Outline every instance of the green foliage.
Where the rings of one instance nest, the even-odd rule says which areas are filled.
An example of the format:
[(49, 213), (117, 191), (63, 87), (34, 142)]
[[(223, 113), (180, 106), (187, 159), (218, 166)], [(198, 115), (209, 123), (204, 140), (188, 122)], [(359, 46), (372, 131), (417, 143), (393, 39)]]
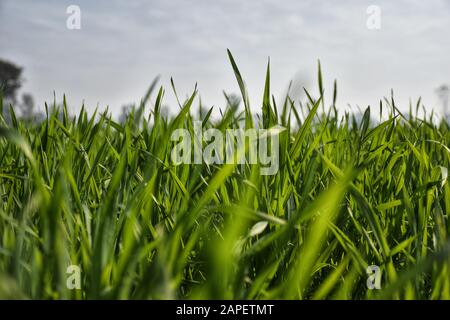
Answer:
[[(447, 172), (450, 165), (450, 131), (445, 121), (437, 125), (411, 114), (404, 118), (391, 100), (380, 105), (391, 110), (389, 120), (373, 125), (368, 107), (360, 124), (352, 115), (339, 116), (335, 108), (337, 91), (335, 84), (330, 113), (318, 112), (319, 105), (326, 106), (319, 63), (319, 98), (315, 100), (307, 91), (308, 103), (298, 105), (287, 97), (280, 114), (270, 94), (270, 73), (267, 67), (260, 126), (284, 125), (288, 129), (280, 134), (280, 168), (276, 175), (261, 177), (258, 164), (232, 165), (183, 164), (175, 167), (170, 160), (171, 132), (182, 127), (193, 133), (195, 90), (172, 120), (160, 115), (164, 89), (160, 87), (148, 118), (144, 116), (145, 106), (151, 103), (152, 89), (122, 124), (115, 122), (107, 112), (89, 117), (84, 107), (77, 116), (69, 116), (66, 103), (47, 112), (45, 121), (31, 125), (14, 118), (10, 127), (0, 118), (0, 298), (87, 299), (101, 298), (124, 299), (279, 299), (374, 299), (450, 299), (449, 221), (450, 195)], [(215, 120), (210, 111), (202, 118), (205, 128), (236, 128), (243, 120), (247, 128), (254, 125), (244, 81), (230, 52), (230, 60), (242, 94), (245, 109), (241, 113), (234, 104), (229, 104), (220, 119)], [(368, 265), (379, 265), (382, 274), (381, 290), (369, 290), (366, 285)], [(66, 286), (68, 265), (78, 265), (81, 269), (81, 290), (71, 290)]]

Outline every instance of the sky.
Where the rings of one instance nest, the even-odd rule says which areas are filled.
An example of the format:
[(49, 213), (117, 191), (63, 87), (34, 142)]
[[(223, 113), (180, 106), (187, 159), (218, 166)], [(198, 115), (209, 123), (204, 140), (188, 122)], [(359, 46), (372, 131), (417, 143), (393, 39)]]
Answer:
[[(206, 106), (224, 106), (223, 92), (238, 93), (239, 89), (227, 56), (226, 48), (231, 50), (248, 88), (252, 108), (258, 110), (261, 104), (267, 63), (270, 56), (272, 94), (281, 102), (292, 79), (293, 83), (291, 95), (300, 100), (305, 98), (301, 88), (305, 87), (312, 92), (317, 92), (317, 60), (321, 61), (327, 100), (331, 101), (334, 78), (338, 85), (338, 104), (342, 110), (348, 105), (364, 108), (368, 105), (374, 106), (393, 89), (399, 109), (407, 110), (410, 99), (415, 102), (420, 95), (427, 109), (442, 111), (435, 91), (441, 84), (450, 84), (450, 0), (371, 0), (312, 1), (308, 0), (259, 1), (217, 0), (123, 0), (71, 1), (59, 0), (0, 0), (0, 59), (9, 60), (23, 67), (24, 84), (21, 93), (30, 92), (41, 109), (45, 101), (52, 102), (54, 91), (59, 102), (65, 93), (72, 111), (76, 112), (84, 101), (88, 109), (109, 107), (115, 114), (119, 115), (122, 105), (139, 101), (154, 78), (160, 74), (160, 83), (165, 89), (165, 102), (174, 112), (178, 109), (170, 84), (172, 76), (178, 95), (183, 98), (192, 93), (196, 82), (202, 102)], [(69, 30), (66, 23), (70, 15), (66, 11), (69, 5), (78, 5), (81, 11), (81, 29)], [(368, 19), (373, 22), (373, 11), (367, 11), (370, 5), (379, 9), (379, 28), (368, 28)]]

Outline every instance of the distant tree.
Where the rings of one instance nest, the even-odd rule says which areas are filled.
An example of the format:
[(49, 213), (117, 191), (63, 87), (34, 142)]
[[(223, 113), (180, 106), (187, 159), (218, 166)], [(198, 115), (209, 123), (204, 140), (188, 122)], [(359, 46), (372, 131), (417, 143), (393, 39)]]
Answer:
[(32, 120), (35, 115), (34, 112), (34, 100), (31, 94), (25, 92), (22, 96), (22, 100), (19, 106), (21, 113), (21, 117), (24, 119), (29, 121)]
[(132, 104), (127, 104), (129, 105), (124, 105), (122, 106), (122, 110), (120, 115), (118, 119), (120, 124), (125, 124), (129, 115), (132, 111), (134, 107), (133, 106)]
[(9, 103), (17, 107), (17, 111), (20, 111), (19, 115), (14, 109), (17, 116), (28, 121), (41, 121), (43, 118), (43, 114), (35, 111), (35, 107), (34, 100), (31, 94), (27, 93), (22, 94), (20, 103), (17, 100), (17, 94), (22, 84), (22, 79), (21, 77), (23, 69), (11, 62), (0, 59), (0, 88), (3, 98), (3, 117), (7, 122), (11, 122), (11, 116), (9, 113)]
[(449, 104), (449, 93), (450, 91), (448, 86), (444, 84), (445, 85), (441, 85), (436, 91), (437, 94), (440, 100), (441, 100), (442, 106), (446, 115), (449, 115), (450, 112), (448, 102)]
[(160, 110), (160, 114), (162, 118), (168, 119), (171, 115), (170, 114), (170, 109), (168, 105), (162, 105)]
[(22, 72), (22, 68), (8, 61), (0, 60), (0, 87), (2, 91), (4, 100), (12, 103), (16, 102), (16, 96), (17, 92), (21, 86), (22, 82), (21, 76)]

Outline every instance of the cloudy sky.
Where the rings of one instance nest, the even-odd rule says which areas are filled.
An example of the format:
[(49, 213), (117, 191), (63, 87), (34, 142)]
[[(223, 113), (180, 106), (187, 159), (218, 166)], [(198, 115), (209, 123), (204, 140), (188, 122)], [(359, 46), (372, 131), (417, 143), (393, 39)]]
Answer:
[[(24, 91), (32, 93), (38, 105), (42, 106), (44, 101), (52, 101), (54, 90), (59, 100), (64, 92), (75, 111), (84, 100), (89, 109), (109, 105), (118, 114), (123, 104), (138, 101), (156, 75), (161, 75), (161, 83), (166, 89), (166, 103), (175, 103), (170, 88), (170, 76), (174, 79), (179, 95), (183, 97), (191, 92), (197, 82), (202, 100), (207, 105), (223, 106), (222, 91), (238, 93), (238, 88), (226, 54), (226, 47), (231, 49), (249, 89), (252, 106), (257, 109), (261, 101), (266, 63), (270, 55), (273, 93), (281, 100), (290, 80), (294, 80), (295, 89), (304, 86), (315, 91), (317, 58), (321, 61), (327, 91), (330, 97), (334, 78), (338, 80), (338, 102), (342, 107), (348, 104), (361, 106), (374, 105), (393, 88), (399, 104), (406, 110), (409, 98), (415, 100), (421, 95), (428, 108), (440, 108), (435, 92), (436, 87), (450, 82), (450, 0), (444, 0), (371, 0), (314, 1), (310, 0), (259, 1), (223, 0), (126, 0), (71, 1), (55, 0), (0, 0), (0, 58), (10, 60), (24, 67)], [(69, 5), (78, 5), (81, 10), (81, 30), (69, 30), (66, 26), (67, 15), (66, 10)], [(380, 30), (367, 28), (367, 7), (375, 5), (381, 9)]]

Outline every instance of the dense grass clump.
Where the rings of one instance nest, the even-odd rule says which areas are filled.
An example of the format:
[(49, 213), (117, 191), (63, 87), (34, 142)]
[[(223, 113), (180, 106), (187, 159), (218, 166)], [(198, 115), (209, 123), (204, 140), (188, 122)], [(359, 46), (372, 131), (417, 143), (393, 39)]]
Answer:
[[(336, 87), (331, 104), (326, 103), (319, 69), (319, 92), (316, 99), (306, 91), (307, 103), (298, 103), (286, 97), (283, 105), (277, 106), (270, 92), (268, 69), (261, 118), (252, 114), (243, 80), (230, 54), (231, 62), (242, 93), (243, 109), (231, 98), (219, 119), (214, 120), (210, 112), (195, 113), (191, 110), (197, 91), (181, 105), (179, 113), (173, 118), (161, 116), (164, 88), (152, 94), (153, 87), (124, 123), (115, 122), (107, 112), (88, 116), (84, 107), (76, 117), (68, 114), (66, 103), (48, 109), (46, 119), (39, 124), (16, 120), (11, 107), (11, 121), (0, 120), (0, 297), (59, 299), (73, 298), (168, 299), (188, 298), (223, 299), (360, 299), (383, 298), (450, 299), (449, 221), (450, 195), (447, 174), (450, 163), (450, 131), (447, 123), (434, 124), (426, 115), (419, 119), (416, 112), (401, 114), (392, 99), (380, 102), (380, 110), (390, 110), (388, 120), (372, 121), (369, 107), (359, 122), (350, 114), (339, 115), (336, 109)], [(276, 175), (261, 175), (258, 164), (221, 165), (189, 164), (174, 165), (170, 160), (171, 134), (177, 127), (193, 131), (194, 118), (202, 119), (204, 127), (221, 129), (282, 126), (287, 129), (279, 132), (280, 166)], [(371, 265), (379, 266), (381, 290), (368, 290), (366, 268)], [(70, 289), (71, 265), (79, 266), (81, 273), (80, 289)], [(147, 116), (145, 107), (152, 109)]]

